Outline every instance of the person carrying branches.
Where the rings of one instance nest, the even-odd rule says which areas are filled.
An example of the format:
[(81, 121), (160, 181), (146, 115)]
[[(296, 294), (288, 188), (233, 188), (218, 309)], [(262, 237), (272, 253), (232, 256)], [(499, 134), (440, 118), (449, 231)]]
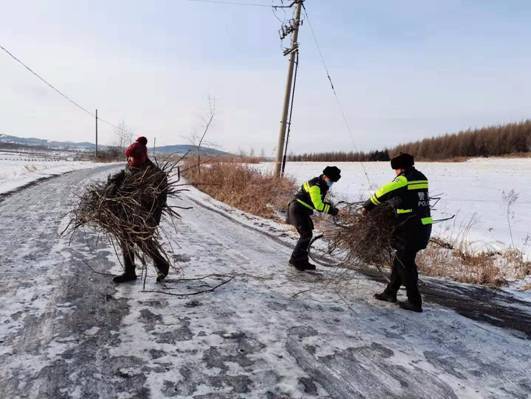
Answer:
[(152, 259), (157, 270), (157, 282), (162, 281), (167, 275), (169, 271), (169, 261), (161, 254), (159, 242), (154, 236), (160, 223), (163, 211), (166, 205), (168, 190), (168, 181), (167, 174), (163, 171), (148, 158), (147, 145), (147, 139), (141, 136), (124, 151), (128, 161), (126, 168), (108, 179), (106, 192), (110, 193), (116, 203), (122, 210), (120, 214), (122, 218), (119, 239), (124, 261), (124, 273), (113, 278), (114, 283), (122, 283), (136, 280), (135, 251), (139, 256), (141, 251)]
[(409, 154), (402, 153), (391, 160), (391, 166), (396, 175), (395, 179), (391, 182), (382, 186), (362, 205), (368, 212), (384, 203), (390, 203), (394, 209), (396, 218), (396, 226), (393, 232), (391, 244), (396, 251), (393, 261), (390, 281), (384, 291), (373, 295), (376, 299), (393, 303), (397, 302), (397, 294), (401, 285), (405, 285), (408, 298), (408, 302), (400, 302), (399, 306), (404, 309), (418, 312), (422, 312), (422, 299), (418, 287), (418, 271), (415, 261), (417, 253), (421, 250), (426, 248), (431, 234), (432, 224), (428, 188), (428, 178), (414, 167), (414, 157)]
[(327, 166), (321, 175), (313, 178), (302, 185), (292, 201), (288, 204), (287, 223), (295, 226), (300, 236), (294, 249), (290, 259), (289, 264), (295, 267), (298, 271), (312, 270), (316, 269), (315, 265), (311, 264), (308, 257), (308, 251), (313, 234), (314, 226), (311, 217), (314, 210), (326, 214), (330, 214), (334, 216), (338, 215), (338, 209), (328, 202), (324, 201), (331, 186), (341, 178), (340, 169), (335, 166)]

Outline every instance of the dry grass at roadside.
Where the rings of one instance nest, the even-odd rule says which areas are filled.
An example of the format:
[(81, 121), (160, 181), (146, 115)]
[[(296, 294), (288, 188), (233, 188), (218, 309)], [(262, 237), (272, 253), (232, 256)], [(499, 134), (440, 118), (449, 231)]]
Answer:
[(514, 248), (509, 248), (499, 251), (479, 251), (472, 249), (470, 245), (464, 242), (453, 244), (434, 238), (426, 250), (420, 253), (417, 262), (421, 273), (428, 276), (445, 277), (461, 282), (478, 284), (498, 287), (504, 285), (509, 281), (522, 279), (531, 275), (531, 262), (526, 260), (522, 252)]
[(260, 172), (248, 165), (237, 162), (233, 159), (211, 158), (207, 162), (203, 161), (199, 166), (193, 159), (189, 159), (184, 165), (183, 174), (190, 183), (214, 198), (246, 212), (266, 218), (279, 219), (278, 211), (285, 210), (293, 194), (296, 190), (296, 185), (294, 180), (287, 178), (276, 179), (272, 174)]
[[(445, 240), (435, 237), (431, 239), (427, 248), (419, 253), (417, 260), (420, 272), (425, 276), (442, 277), (461, 282), (497, 287), (505, 285), (510, 281), (521, 280), (531, 275), (531, 262), (527, 260), (522, 252), (514, 247), (496, 251), (476, 249), (467, 238), (470, 224), (453, 240)], [(375, 216), (374, 211), (367, 215), (359, 212), (344, 210), (339, 225), (332, 224), (327, 220), (317, 226), (323, 232), (327, 242), (327, 254), (332, 255), (339, 261), (338, 266), (345, 269), (362, 270), (369, 266), (390, 269), (392, 259), (389, 255), (391, 251), (389, 239), (393, 226), (393, 213), (381, 213)], [(340, 279), (344, 278), (343, 274), (339, 274)]]

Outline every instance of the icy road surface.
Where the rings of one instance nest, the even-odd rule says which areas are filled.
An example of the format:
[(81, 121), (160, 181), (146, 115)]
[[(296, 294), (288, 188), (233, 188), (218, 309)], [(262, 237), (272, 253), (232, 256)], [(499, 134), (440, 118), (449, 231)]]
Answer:
[[(371, 295), (383, 286), (364, 275), (355, 275), (339, 291), (326, 277), (335, 271), (325, 269), (322, 276), (297, 273), (287, 267), (290, 238), (282, 226), (249, 217), (221, 205), (192, 189), (178, 204), (194, 206), (185, 212), (174, 233), (173, 257), (181, 263), (186, 279), (216, 273), (235, 275), (235, 279), (211, 293), (183, 298), (156, 293), (142, 293), (142, 282), (114, 287), (109, 277), (92, 273), (87, 265), (104, 272), (120, 270), (113, 251), (92, 233), (76, 236), (71, 242), (58, 236), (75, 195), (92, 179), (107, 176), (108, 168), (74, 172), (39, 183), (0, 200), (0, 398), (397, 398), (528, 398), (531, 394), (530, 304), (527, 296), (518, 300), (506, 293), (427, 279), (425, 314), (415, 314), (373, 300)], [(200, 290), (216, 283), (215, 279), (179, 281), (171, 274), (164, 287), (156, 286), (152, 270), (145, 289), (184, 293)]]

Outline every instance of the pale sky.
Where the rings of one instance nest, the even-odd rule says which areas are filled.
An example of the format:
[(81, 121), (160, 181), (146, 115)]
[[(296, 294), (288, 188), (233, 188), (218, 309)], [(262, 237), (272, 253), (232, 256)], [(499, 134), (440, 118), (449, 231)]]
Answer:
[[(82, 105), (92, 110), (97, 107), (102, 117), (114, 123), (124, 121), (135, 133), (157, 138), (157, 144), (182, 144), (194, 129), (199, 130), (211, 95), (216, 99), (217, 115), (208, 139), (228, 151), (256, 149), (272, 155), (276, 146), (287, 67), (278, 35), (279, 23), (270, 8), (215, 4), (182, 0), (152, 1), (0, 0), (0, 43)], [(306, 0), (307, 8), (346, 115), (352, 127), (352, 135), (347, 132), (327, 80), (307, 23), (302, 26), (300, 35), (301, 59), (289, 152), (373, 149), (458, 130), (531, 118), (531, 1), (439, 0), (408, 1)], [(0, 51), (0, 133), (60, 140), (93, 141), (94, 121), (59, 96)], [(112, 144), (115, 139), (111, 127), (100, 125), (100, 142)], [(244, 3), (270, 4), (272, 0), (238, 0)], [(280, 19), (290, 13), (276, 12)]]

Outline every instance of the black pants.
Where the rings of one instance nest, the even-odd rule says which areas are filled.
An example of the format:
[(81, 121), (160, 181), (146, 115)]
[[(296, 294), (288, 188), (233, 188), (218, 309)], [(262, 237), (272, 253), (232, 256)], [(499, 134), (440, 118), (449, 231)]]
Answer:
[(398, 249), (393, 260), (392, 270), (389, 284), (385, 290), (385, 293), (391, 296), (396, 296), (398, 291), (403, 284), (406, 288), (407, 296), (410, 303), (417, 306), (422, 306), (422, 299), (418, 287), (418, 272), (415, 260), (418, 250), (414, 249), (402, 248), (404, 249)]
[[(152, 258), (155, 266), (160, 273), (167, 275), (169, 271), (169, 265), (165, 258), (161, 255), (160, 251), (156, 248), (153, 241), (149, 240), (146, 246), (146, 255)], [(125, 272), (127, 274), (135, 274), (134, 252), (128, 244), (122, 243), (121, 248), (123, 253)]]
[(308, 251), (313, 235), (314, 226), (308, 211), (299, 204), (295, 202), (291, 202), (288, 208), (288, 213), (287, 222), (295, 227), (300, 236), (294, 249), (290, 259), (290, 262), (296, 265), (305, 265), (309, 263), (308, 255)]

